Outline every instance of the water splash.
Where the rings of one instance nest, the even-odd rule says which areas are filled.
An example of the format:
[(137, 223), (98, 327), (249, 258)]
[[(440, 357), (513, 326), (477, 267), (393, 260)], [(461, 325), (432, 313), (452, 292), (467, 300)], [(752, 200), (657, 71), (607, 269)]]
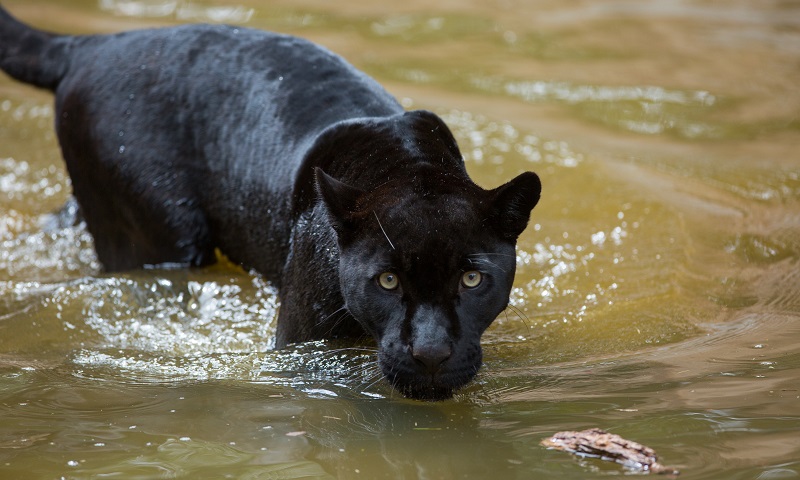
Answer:
[[(185, 283), (167, 278), (138, 278), (130, 276), (99, 279), (91, 283), (91, 295), (85, 295), (77, 300), (84, 302), (83, 313), (85, 325), (100, 335), (108, 347), (177, 356), (264, 352), (270, 350), (274, 341), (274, 321), (277, 310), (277, 292), (259, 277), (253, 277), (250, 287), (243, 283), (210, 281)], [(66, 288), (58, 294), (71, 295)]]
[(17, 233), (34, 227), (31, 219), (12, 211), (0, 218), (0, 277), (11, 278), (24, 278), (28, 280), (56, 281), (71, 277), (94, 274), (100, 270), (100, 265), (93, 248), (93, 241), (84, 224), (48, 232), (42, 231), (34, 231), (30, 233)]
[(26, 161), (9, 157), (0, 159), (0, 202), (10, 207), (25, 205), (36, 202), (38, 204), (49, 199), (63, 197), (69, 185), (69, 181), (62, 169), (52, 165), (40, 168), (36, 168)]

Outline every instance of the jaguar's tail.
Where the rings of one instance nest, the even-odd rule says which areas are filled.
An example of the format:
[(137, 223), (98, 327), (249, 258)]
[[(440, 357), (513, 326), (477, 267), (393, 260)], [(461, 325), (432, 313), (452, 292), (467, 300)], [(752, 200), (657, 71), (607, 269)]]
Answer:
[(13, 17), (0, 5), (0, 68), (13, 78), (39, 87), (54, 90), (65, 73), (67, 60), (63, 50), (64, 42), (56, 40), (63, 37), (35, 29), (24, 24)]

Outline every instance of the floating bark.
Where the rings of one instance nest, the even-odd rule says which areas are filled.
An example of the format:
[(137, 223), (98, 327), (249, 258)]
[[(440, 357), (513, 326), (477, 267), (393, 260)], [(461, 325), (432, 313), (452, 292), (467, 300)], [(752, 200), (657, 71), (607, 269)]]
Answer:
[(618, 463), (627, 468), (660, 474), (679, 475), (679, 470), (664, 466), (657, 461), (657, 455), (653, 449), (635, 442), (627, 440), (618, 435), (609, 433), (596, 427), (582, 431), (569, 431), (559, 432), (541, 442), (546, 447), (579, 455), (597, 458)]

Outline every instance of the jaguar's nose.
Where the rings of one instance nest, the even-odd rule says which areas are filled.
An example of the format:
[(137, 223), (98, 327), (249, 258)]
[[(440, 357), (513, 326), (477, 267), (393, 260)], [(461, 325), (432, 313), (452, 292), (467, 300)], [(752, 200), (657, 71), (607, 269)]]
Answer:
[(440, 369), (442, 364), (450, 357), (452, 352), (449, 345), (443, 344), (445, 345), (428, 345), (412, 346), (412, 356), (416, 362), (424, 366), (427, 371), (432, 374), (436, 373)]

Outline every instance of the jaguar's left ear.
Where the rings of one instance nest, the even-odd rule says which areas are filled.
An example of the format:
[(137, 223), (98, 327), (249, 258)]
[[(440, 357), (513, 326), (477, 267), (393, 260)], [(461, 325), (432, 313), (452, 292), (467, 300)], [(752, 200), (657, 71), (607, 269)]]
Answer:
[(359, 200), (365, 193), (363, 190), (353, 187), (338, 180), (325, 173), (323, 170), (315, 167), (316, 188), (328, 211), (330, 221), (339, 236), (352, 228), (357, 210)]
[(492, 201), (488, 220), (497, 232), (506, 240), (515, 241), (526, 227), (530, 218), (530, 213), (539, 201), (541, 192), (541, 183), (539, 177), (534, 172), (525, 172), (503, 185), (491, 191)]

